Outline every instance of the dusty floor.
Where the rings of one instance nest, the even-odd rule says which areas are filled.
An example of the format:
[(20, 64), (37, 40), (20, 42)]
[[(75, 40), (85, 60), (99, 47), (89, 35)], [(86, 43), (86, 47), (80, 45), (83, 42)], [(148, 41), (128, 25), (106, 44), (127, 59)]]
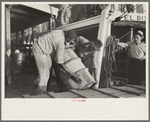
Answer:
[[(25, 94), (36, 95), (36, 88), (33, 83), (34, 79), (35, 80), (37, 76), (38, 75), (30, 71), (28, 71), (24, 73), (16, 74), (16, 81), (17, 81), (15, 84), (14, 80), (15, 82), (14, 77), (12, 80), (14, 83), (10, 85), (6, 84), (5, 87), (5, 98), (22, 98), (22, 95)], [(51, 84), (48, 87), (48, 91), (58, 92), (59, 89), (58, 88), (56, 84), (56, 81), (54, 75), (51, 80)]]

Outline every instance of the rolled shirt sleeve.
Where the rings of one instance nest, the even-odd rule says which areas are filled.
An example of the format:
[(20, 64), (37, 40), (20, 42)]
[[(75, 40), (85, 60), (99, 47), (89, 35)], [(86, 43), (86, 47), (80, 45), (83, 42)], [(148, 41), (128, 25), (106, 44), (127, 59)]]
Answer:
[(117, 44), (123, 48), (129, 47), (129, 43), (131, 42), (127, 43), (120, 42)]

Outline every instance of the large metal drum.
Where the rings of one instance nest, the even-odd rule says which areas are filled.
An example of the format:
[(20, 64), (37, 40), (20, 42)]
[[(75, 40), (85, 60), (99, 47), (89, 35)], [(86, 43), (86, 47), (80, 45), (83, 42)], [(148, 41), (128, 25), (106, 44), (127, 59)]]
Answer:
[(65, 51), (64, 58), (66, 67), (68, 67), (68, 69), (69, 69), (74, 73), (79, 76), (79, 77), (82, 81), (82, 83), (80, 84), (76, 83), (73, 79), (71, 79), (70, 75), (63, 70), (60, 70), (59, 74), (62, 81), (67, 88), (68, 90), (75, 89), (81, 89), (79, 90), (89, 88), (91, 86), (95, 83), (97, 83), (91, 75), (88, 70), (81, 61), (81, 59), (77, 57), (77, 56), (73, 50), (71, 49), (65, 49)]
[(13, 56), (13, 62), (14, 66), (13, 64), (14, 68), (15, 73), (21, 73), (23, 69), (25, 58), (25, 54), (23, 53), (14, 53)]

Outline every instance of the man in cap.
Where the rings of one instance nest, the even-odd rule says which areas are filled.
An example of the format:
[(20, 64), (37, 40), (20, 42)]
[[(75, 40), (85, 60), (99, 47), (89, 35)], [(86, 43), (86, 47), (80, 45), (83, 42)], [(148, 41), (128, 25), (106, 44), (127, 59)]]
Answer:
[(37, 94), (46, 93), (47, 91), (47, 85), (50, 74), (50, 70), (52, 65), (52, 59), (56, 58), (55, 59), (56, 63), (64, 70), (68, 73), (69, 73), (72, 78), (78, 83), (81, 83), (81, 79), (76, 75), (71, 72), (64, 64), (64, 60), (63, 58), (65, 46), (65, 40), (68, 42), (73, 42), (76, 38), (77, 36), (72, 33), (74, 33), (72, 30), (68, 31), (65, 35), (64, 32), (61, 30), (55, 30), (43, 36), (38, 38), (38, 40), (34, 43), (32, 48), (33, 52), (36, 62), (39, 74), (38, 80)]
[(129, 68), (128, 76), (129, 84), (136, 85), (141, 85), (141, 83), (145, 74), (145, 67), (146, 51), (146, 44), (141, 41), (144, 39), (144, 35), (142, 31), (138, 30), (134, 35), (133, 40), (132, 42), (123, 43), (119, 42), (118, 45), (124, 48), (128, 47), (128, 53), (130, 57), (129, 61), (129, 65), (128, 70)]
[[(91, 57), (91, 59), (90, 66), (87, 67), (90, 67), (89, 70), (92, 76), (95, 78), (95, 76), (97, 65), (97, 61), (94, 57), (95, 51), (99, 51), (101, 46), (103, 45), (101, 41), (98, 39), (95, 40), (90, 42), (90, 41), (82, 36), (76, 36), (78, 35), (74, 32), (76, 31), (70, 30), (72, 31), (67, 31), (69, 32), (65, 35), (69, 38), (66, 38), (66, 43), (67, 43), (69, 39), (69, 42), (68, 47), (70, 46), (81, 59), (82, 59), (83, 63), (90, 57)], [(75, 39), (70, 41), (71, 36), (72, 37), (76, 38)]]

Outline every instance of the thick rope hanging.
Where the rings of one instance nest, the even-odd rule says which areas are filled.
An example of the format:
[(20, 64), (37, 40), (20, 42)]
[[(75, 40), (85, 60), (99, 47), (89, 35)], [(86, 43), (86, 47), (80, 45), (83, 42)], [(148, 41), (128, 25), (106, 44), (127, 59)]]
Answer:
[(116, 72), (117, 71), (117, 67), (115, 58), (115, 54), (118, 50), (118, 43), (117, 45), (118, 40), (113, 36), (109, 36), (107, 39), (105, 49), (105, 58), (104, 69), (106, 73), (106, 77), (108, 80), (111, 76), (111, 72)]

